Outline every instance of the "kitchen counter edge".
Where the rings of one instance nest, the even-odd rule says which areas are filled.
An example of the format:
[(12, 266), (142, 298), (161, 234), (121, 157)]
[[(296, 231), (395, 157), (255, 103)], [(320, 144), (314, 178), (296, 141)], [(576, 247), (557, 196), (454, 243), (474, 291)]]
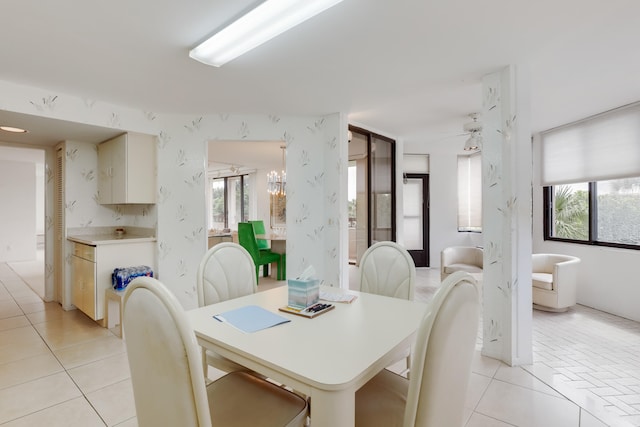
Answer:
[(113, 235), (86, 235), (76, 236), (68, 235), (67, 240), (78, 243), (95, 246), (99, 245), (114, 244), (137, 243), (142, 242), (153, 242), (157, 241), (156, 237), (148, 237), (132, 235), (126, 235), (121, 238), (117, 238)]

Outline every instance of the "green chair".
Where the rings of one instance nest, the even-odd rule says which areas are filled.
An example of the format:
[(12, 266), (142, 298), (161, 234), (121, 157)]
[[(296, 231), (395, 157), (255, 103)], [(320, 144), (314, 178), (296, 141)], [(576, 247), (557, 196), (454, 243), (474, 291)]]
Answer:
[[(252, 223), (238, 223), (238, 234), (239, 244), (245, 248), (249, 253), (254, 261), (256, 268), (256, 277), (258, 280), (259, 274), (259, 266), (277, 262), (277, 280), (284, 280), (285, 276), (284, 265), (282, 261), (283, 257), (279, 254), (268, 250), (259, 250)], [(264, 269), (264, 277), (268, 276), (268, 270)]]
[[(265, 225), (263, 220), (254, 220), (252, 221), (248, 221), (253, 227), (255, 235), (265, 235), (266, 233)], [(256, 238), (259, 250), (261, 251), (269, 251), (270, 249), (268, 239)], [(263, 269), (265, 277), (268, 275), (268, 270), (269, 266), (264, 264)]]
[[(265, 225), (263, 220), (253, 220), (248, 222), (253, 225), (254, 233), (257, 235), (265, 235), (266, 233)], [(257, 243), (260, 250), (270, 249), (269, 246), (268, 240), (266, 239), (257, 238)]]

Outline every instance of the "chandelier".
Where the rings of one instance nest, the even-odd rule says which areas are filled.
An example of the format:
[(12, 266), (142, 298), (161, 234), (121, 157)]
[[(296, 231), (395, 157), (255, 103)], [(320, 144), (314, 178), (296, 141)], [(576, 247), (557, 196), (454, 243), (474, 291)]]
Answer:
[(272, 195), (282, 196), (286, 195), (286, 183), (285, 160), (285, 152), (286, 146), (282, 144), (280, 147), (282, 151), (282, 167), (281, 174), (279, 174), (274, 170), (268, 173), (267, 178), (267, 191)]

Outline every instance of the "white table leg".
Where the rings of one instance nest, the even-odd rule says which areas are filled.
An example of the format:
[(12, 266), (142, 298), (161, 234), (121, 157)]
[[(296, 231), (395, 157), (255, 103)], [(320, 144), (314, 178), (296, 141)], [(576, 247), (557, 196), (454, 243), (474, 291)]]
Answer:
[(310, 415), (312, 427), (353, 427), (355, 423), (355, 390), (331, 391), (313, 390), (311, 396), (311, 413)]

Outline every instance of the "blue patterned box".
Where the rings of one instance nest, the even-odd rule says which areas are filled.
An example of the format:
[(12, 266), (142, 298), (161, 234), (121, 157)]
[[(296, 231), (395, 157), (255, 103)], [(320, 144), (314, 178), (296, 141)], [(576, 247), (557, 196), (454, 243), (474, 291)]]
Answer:
[(319, 298), (319, 279), (303, 280), (288, 279), (288, 306), (295, 308), (305, 308), (318, 302)]
[(140, 266), (121, 268), (115, 268), (112, 274), (112, 285), (115, 290), (124, 290), (131, 281), (137, 277), (144, 276), (153, 277), (153, 272), (151, 268), (147, 266), (141, 265)]

